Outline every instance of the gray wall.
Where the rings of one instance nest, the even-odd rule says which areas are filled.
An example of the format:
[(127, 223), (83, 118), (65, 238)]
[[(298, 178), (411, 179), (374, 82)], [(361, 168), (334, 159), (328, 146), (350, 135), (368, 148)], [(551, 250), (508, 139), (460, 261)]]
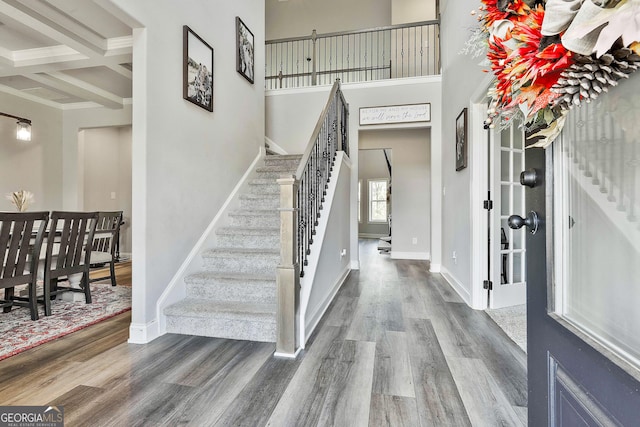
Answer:
[[(361, 221), (359, 224), (359, 236), (364, 237), (387, 236), (389, 233), (388, 223), (371, 223), (368, 221), (369, 209), (368, 199), (369, 195), (368, 180), (375, 179), (391, 179), (382, 149), (367, 149), (369, 150), (360, 149), (358, 153), (358, 178), (362, 185), (361, 203), (360, 207), (361, 211)], [(392, 150), (388, 149), (387, 153), (392, 163)], [(391, 203), (388, 208), (390, 214), (391, 209)]]
[[(442, 108), (442, 139), (448, 142), (443, 145), (443, 187), (444, 191), (442, 213), (443, 222), (442, 231), (442, 258), (443, 272), (470, 293), (472, 285), (471, 278), (471, 207), (470, 170), (475, 166), (469, 162), (469, 167), (459, 172), (455, 172), (455, 147), (451, 141), (455, 141), (455, 120), (462, 109), (470, 106), (470, 98), (480, 87), (486, 75), (478, 64), (480, 60), (459, 54), (469, 36), (470, 29), (478, 25), (476, 18), (469, 14), (470, 6), (467, 0), (450, 0), (441, 4), (442, 22), (441, 28), (443, 101)], [(486, 149), (486, 145), (476, 147), (474, 144), (469, 144), (469, 160), (473, 149)], [(457, 254), (457, 263), (452, 258), (453, 250)]]
[[(361, 149), (382, 148), (391, 148), (393, 152), (392, 191), (392, 258), (418, 258), (422, 259), (431, 255), (431, 202), (431, 144), (430, 131), (426, 129), (405, 129), (403, 130), (369, 130), (360, 132), (359, 144)], [(417, 238), (417, 243), (413, 244), (413, 238)]]
[(33, 192), (35, 201), (28, 210), (53, 210), (62, 208), (62, 181), (63, 177), (62, 156), (62, 111), (4, 93), (0, 93), (0, 111), (32, 120), (32, 141), (27, 143), (16, 139), (16, 120), (0, 116), (0, 211), (14, 211), (15, 207), (4, 197), (7, 193), (19, 190), (27, 190)]
[(318, 33), (324, 33), (386, 26), (391, 24), (391, 10), (392, 0), (291, 0), (287, 1), (273, 0), (266, 0), (266, 40), (282, 38), (310, 35), (312, 30), (316, 29)]
[(131, 126), (125, 127), (99, 128), (81, 131), (80, 144), (80, 149), (83, 154), (83, 184), (84, 204), (83, 211), (109, 211), (122, 210), (125, 223), (121, 230), (120, 241), (120, 253), (131, 254), (131, 187)]
[(436, 19), (435, 14), (435, 0), (327, 0), (323, 1), (313, 0), (266, 0), (266, 40), (310, 35), (312, 30), (316, 29), (318, 33), (327, 33), (371, 28)]
[[(304, 308), (305, 340), (307, 340), (336, 293), (349, 271), (350, 263), (349, 249), (350, 239), (349, 233), (350, 221), (349, 203), (350, 197), (350, 187), (351, 165), (347, 160), (342, 162), (335, 161), (336, 176), (335, 191), (331, 205), (326, 208), (330, 209), (324, 236), (317, 236), (317, 241), (322, 243), (322, 248), (318, 253), (319, 257), (314, 264), (316, 265), (315, 275), (309, 275), (301, 279), (302, 287), (302, 305), (308, 294), (308, 300)], [(307, 280), (313, 278), (313, 283), (310, 287)], [(341, 255), (344, 250), (346, 255)]]
[[(179, 268), (264, 144), (264, 50), (257, 47), (264, 46), (264, 2), (245, 0), (229, 1), (193, 0), (188, 2), (188, 7), (182, 2), (112, 0), (114, 4), (141, 24), (134, 30), (133, 121), (133, 283), (131, 342), (145, 342), (158, 335), (157, 303)], [(214, 48), (214, 109), (212, 113), (182, 99), (183, 25), (187, 25)], [(236, 72), (235, 16), (240, 16), (255, 36), (255, 84), (251, 84)]]

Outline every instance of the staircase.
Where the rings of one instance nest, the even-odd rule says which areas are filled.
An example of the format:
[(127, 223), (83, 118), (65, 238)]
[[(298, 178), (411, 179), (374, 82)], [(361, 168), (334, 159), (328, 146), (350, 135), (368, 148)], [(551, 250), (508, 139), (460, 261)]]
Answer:
[(270, 155), (265, 157), (265, 166), (257, 168), (257, 178), (249, 182), (249, 192), (240, 196), (240, 209), (230, 212), (231, 226), (216, 230), (218, 245), (201, 253), (204, 263), (204, 270), (185, 278), (187, 298), (166, 308), (163, 313), (167, 316), (167, 333), (173, 333), (255, 341), (272, 342), (276, 341), (276, 268), (280, 260), (280, 231), (279, 202), (280, 188), (276, 181), (281, 175), (294, 175), (302, 156), (294, 155)]

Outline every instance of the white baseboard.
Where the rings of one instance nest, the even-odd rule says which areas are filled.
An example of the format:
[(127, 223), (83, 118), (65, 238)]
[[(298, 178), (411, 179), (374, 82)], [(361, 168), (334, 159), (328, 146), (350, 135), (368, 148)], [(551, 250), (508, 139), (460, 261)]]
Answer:
[(359, 238), (372, 239), (379, 239), (383, 237), (388, 237), (388, 234), (384, 234), (368, 233), (359, 233), (358, 236)]
[(296, 359), (299, 354), (302, 350), (302, 347), (299, 347), (293, 354), (289, 353), (286, 353), (274, 352), (274, 357), (279, 358), (292, 359)]
[[(325, 299), (315, 310), (309, 321), (305, 327), (305, 339), (308, 339), (312, 334), (339, 290), (344, 283), (350, 271), (349, 265), (347, 266), (340, 275)], [(301, 344), (303, 348), (306, 342)]]
[(441, 266), (441, 274), (449, 284), (464, 301), (467, 305), (471, 307), (471, 296), (469, 292), (444, 266)]
[(146, 344), (157, 338), (162, 335), (159, 330), (159, 326), (158, 321), (154, 320), (146, 324), (135, 323), (131, 323), (129, 330), (130, 332), (128, 343), (133, 344)]
[(352, 260), (350, 264), (351, 264), (350, 266), (351, 270), (360, 270), (360, 264), (359, 260)]
[(120, 257), (127, 260), (131, 260), (132, 254), (129, 252), (120, 252)]
[(440, 273), (441, 271), (441, 264), (436, 264), (432, 263), (431, 265), (430, 263), (430, 270), (428, 270), (432, 273)]
[(430, 252), (401, 252), (391, 250), (391, 259), (417, 260), (430, 260)]

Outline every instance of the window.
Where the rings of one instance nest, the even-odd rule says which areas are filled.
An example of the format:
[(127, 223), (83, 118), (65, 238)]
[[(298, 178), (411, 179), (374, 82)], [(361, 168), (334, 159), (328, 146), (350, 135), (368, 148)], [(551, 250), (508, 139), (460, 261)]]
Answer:
[(368, 183), (369, 190), (368, 194), (369, 200), (369, 211), (368, 222), (387, 222), (387, 189), (388, 187), (386, 179), (378, 179), (376, 180), (369, 180)]
[(361, 217), (363, 216), (361, 215), (362, 209), (361, 199), (362, 187), (362, 180), (359, 180), (358, 183), (358, 197), (357, 201), (358, 205), (358, 222), (361, 223), (362, 221)]

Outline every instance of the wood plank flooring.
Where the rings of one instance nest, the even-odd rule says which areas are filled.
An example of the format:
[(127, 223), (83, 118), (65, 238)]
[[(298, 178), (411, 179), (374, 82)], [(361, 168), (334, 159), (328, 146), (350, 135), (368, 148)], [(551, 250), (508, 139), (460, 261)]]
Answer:
[[(120, 286), (131, 286), (132, 265), (131, 261), (124, 261), (115, 264), (116, 283)], [(109, 275), (111, 273), (108, 266), (104, 268), (95, 269), (90, 272), (90, 278), (93, 279), (99, 277), (104, 277)], [(99, 282), (100, 283), (109, 283), (111, 279), (106, 279)]]
[(470, 310), (440, 276), (428, 273), (428, 262), (392, 260), (376, 252), (376, 240), (361, 242), (361, 270), (352, 272), (298, 360), (273, 359), (274, 344), (174, 335), (165, 335), (147, 345), (126, 344), (130, 312), (0, 362), (0, 405), (64, 405), (66, 426), (358, 426), (526, 426), (526, 356), (483, 311)]

